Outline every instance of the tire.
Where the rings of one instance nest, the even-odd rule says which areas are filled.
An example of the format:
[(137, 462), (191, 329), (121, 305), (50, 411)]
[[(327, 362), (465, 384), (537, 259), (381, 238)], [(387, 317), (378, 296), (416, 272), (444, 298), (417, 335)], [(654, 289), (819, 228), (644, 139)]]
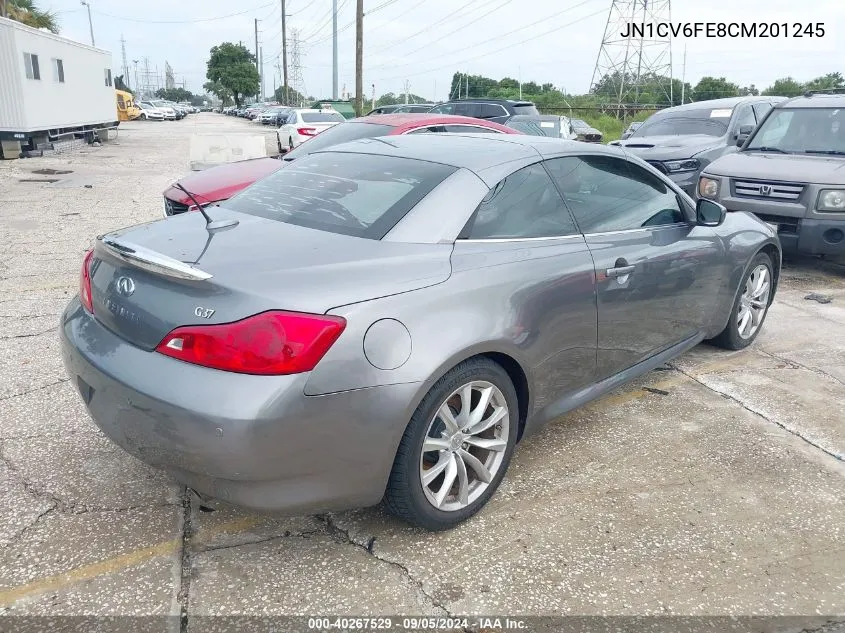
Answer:
[(147, 116), (146, 113), (142, 113), (140, 117), (143, 120), (147, 120)]
[(288, 147), (288, 151), (292, 151), (295, 149), (294, 146), (293, 141), (291, 136), (289, 139)]
[[(756, 338), (763, 326), (771, 300), (771, 296), (773, 276), (773, 266), (771, 258), (765, 253), (760, 252), (756, 255), (740, 283), (735, 300), (732, 306), (728, 323), (723, 331), (709, 342), (717, 346), (731, 350), (740, 350), (749, 346)], [(756, 325), (750, 333), (740, 328), (745, 307), (750, 313), (750, 318), (753, 326), (756, 319)], [(755, 275), (759, 275), (764, 268), (766, 272), (765, 285), (765, 292), (756, 288), (757, 282), (752, 279)], [(760, 313), (755, 307), (755, 302), (763, 304)]]
[[(519, 407), (515, 389), (506, 371), (489, 358), (478, 357), (465, 361), (448, 372), (430, 389), (413, 414), (399, 445), (384, 497), (384, 506), (394, 515), (413, 525), (432, 531), (450, 529), (478, 512), (495, 492), (505, 474), (513, 453), (519, 426)], [(460, 428), (477, 428), (476, 434), (449, 434), (449, 424), (439, 412), (445, 405), (451, 413), (453, 422)], [(462, 412), (466, 398), (461, 396), (467, 386), (471, 386), (468, 411), (481, 413), (480, 421), (467, 424)], [(477, 408), (480, 397), (489, 390), (489, 403), (482, 412)], [(435, 477), (424, 485), (422, 479), (427, 470), (436, 471)], [(423, 443), (437, 443), (441, 448), (424, 452)], [(485, 466), (489, 482), (478, 475), (477, 465)], [(479, 447), (486, 440), (497, 447), (493, 449)], [(447, 476), (451, 482), (447, 490), (443, 489)], [(492, 424), (485, 430), (481, 430), (485, 424)]]

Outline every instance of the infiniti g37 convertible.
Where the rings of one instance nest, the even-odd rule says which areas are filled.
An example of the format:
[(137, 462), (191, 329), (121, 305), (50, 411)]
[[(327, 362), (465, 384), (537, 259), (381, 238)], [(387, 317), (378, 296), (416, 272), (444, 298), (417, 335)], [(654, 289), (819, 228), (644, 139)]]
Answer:
[(428, 134), (360, 140), (315, 152), (260, 180), (221, 205), (102, 235), (83, 259), (79, 294), (65, 310), (60, 328), (67, 371), (101, 430), (130, 454), (169, 473), (199, 494), (254, 508), (307, 513), (384, 503), (398, 517), (432, 530), (448, 528), (476, 513), (491, 497), (504, 476), (516, 443), (543, 424), (666, 362), (705, 339), (738, 350), (756, 339), (775, 294), (781, 262), (780, 245), (771, 228), (748, 213), (729, 213), (712, 200), (693, 201), (662, 174), (618, 148), (529, 136)]

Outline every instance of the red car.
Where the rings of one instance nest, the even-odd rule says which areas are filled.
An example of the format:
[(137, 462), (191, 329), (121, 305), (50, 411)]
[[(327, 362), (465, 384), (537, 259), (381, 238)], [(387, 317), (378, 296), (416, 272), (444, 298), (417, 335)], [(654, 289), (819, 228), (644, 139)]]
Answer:
[[(280, 169), (285, 163), (326, 147), (363, 138), (429, 132), (521, 134), (517, 130), (494, 122), (461, 116), (404, 113), (398, 114), (372, 115), (353, 119), (328, 129), (283, 156), (281, 161), (277, 158), (263, 158), (247, 160), (222, 165), (188, 175), (178, 182), (204, 206), (226, 200), (256, 181)], [(164, 193), (165, 214), (169, 216), (196, 209), (189, 196), (172, 185)]]

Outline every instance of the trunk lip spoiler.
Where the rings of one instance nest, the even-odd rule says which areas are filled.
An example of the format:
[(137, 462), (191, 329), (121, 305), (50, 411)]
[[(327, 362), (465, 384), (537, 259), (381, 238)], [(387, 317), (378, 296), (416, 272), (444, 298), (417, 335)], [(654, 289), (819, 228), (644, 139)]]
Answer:
[(168, 276), (183, 279), (203, 281), (212, 278), (213, 275), (183, 262), (142, 246), (129, 242), (121, 241), (105, 236), (98, 236), (96, 245), (105, 250), (111, 255), (121, 260), (146, 270)]

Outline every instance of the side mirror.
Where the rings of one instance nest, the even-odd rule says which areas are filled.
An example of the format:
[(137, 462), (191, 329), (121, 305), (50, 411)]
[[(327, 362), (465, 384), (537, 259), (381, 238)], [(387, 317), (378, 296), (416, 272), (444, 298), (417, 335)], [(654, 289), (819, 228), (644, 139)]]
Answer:
[(727, 210), (724, 206), (711, 200), (701, 198), (697, 201), (696, 208), (696, 216), (697, 224), (701, 226), (716, 227), (721, 225), (726, 218)]
[(750, 125), (741, 125), (738, 134), (736, 135), (737, 143), (736, 142), (737, 147), (742, 147), (752, 132), (753, 132), (754, 126)]

